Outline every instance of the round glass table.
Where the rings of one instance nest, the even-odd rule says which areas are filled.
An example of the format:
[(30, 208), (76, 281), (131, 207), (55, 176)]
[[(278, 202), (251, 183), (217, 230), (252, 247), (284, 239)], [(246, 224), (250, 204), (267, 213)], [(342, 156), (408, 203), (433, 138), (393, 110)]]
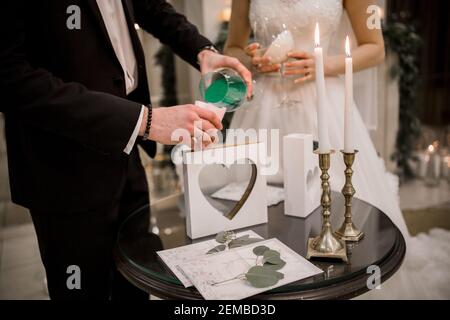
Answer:
[[(255, 296), (250, 299), (346, 299), (355, 297), (368, 291), (374, 266), (379, 268), (382, 283), (394, 274), (402, 264), (406, 250), (406, 245), (402, 234), (386, 215), (371, 205), (355, 199), (353, 204), (354, 222), (366, 235), (359, 243), (347, 244), (348, 263), (336, 260), (312, 260), (311, 262), (323, 270), (322, 274), (287, 285)], [(178, 194), (161, 200), (150, 206), (144, 207), (130, 215), (120, 228), (115, 253), (116, 262), (120, 271), (131, 283), (155, 296), (165, 299), (203, 299), (195, 288), (185, 288), (158, 256), (157, 251), (173, 248), (212, 238), (213, 236), (193, 241), (187, 237), (185, 226), (184, 195)], [(269, 220), (267, 224), (256, 226), (242, 230), (252, 230), (265, 239), (276, 238), (304, 257), (306, 256), (308, 238), (318, 236), (321, 226), (321, 212), (319, 207), (306, 219), (284, 215), (284, 203), (269, 208)], [(344, 203), (340, 194), (333, 194), (332, 223), (335, 231), (344, 221)]]

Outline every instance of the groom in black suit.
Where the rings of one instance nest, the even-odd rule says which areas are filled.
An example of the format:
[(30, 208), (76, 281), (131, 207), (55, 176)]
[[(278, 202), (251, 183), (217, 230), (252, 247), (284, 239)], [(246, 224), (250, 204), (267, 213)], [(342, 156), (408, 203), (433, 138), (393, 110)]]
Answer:
[[(155, 151), (155, 141), (170, 144), (172, 131), (182, 127), (193, 134), (193, 121), (202, 121), (203, 129), (221, 129), (220, 120), (211, 112), (189, 105), (166, 108), (152, 108), (150, 102), (144, 56), (134, 25), (136, 23), (170, 47), (185, 60), (205, 72), (221, 67), (236, 68), (251, 86), (251, 74), (237, 60), (217, 54), (208, 39), (201, 36), (195, 27), (163, 0), (49, 0), (35, 1), (16, 0), (0, 2), (0, 112), (4, 112), (12, 198), (15, 203), (29, 208), (37, 233), (41, 255), (46, 271), (51, 299), (94, 298), (147, 298), (146, 294), (128, 284), (115, 267), (112, 256), (118, 225), (134, 210), (148, 203), (148, 188), (136, 145), (140, 144), (152, 156)], [(80, 270), (80, 285), (67, 286), (74, 266)]]

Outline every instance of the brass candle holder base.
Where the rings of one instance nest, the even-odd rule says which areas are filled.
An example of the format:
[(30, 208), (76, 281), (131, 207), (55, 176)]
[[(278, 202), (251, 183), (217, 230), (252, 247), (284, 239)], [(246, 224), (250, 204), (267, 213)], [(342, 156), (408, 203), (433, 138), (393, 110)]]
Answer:
[(354, 163), (356, 155), (358, 152), (356, 149), (354, 153), (348, 153), (341, 151), (343, 155), (345, 166), (346, 164), (345, 176), (346, 174), (346, 182), (342, 190), (342, 194), (344, 195), (345, 199), (345, 219), (343, 225), (334, 233), (338, 238), (344, 241), (354, 242), (358, 242), (364, 237), (364, 233), (361, 232), (354, 224), (352, 220), (352, 202), (355, 192), (352, 182), (353, 171), (352, 167)]
[(321, 200), (323, 221), (321, 233), (318, 237), (309, 239), (308, 242), (307, 259), (316, 258), (323, 258), (340, 259), (346, 262), (348, 262), (345, 243), (333, 234), (330, 220), (331, 210), (331, 190), (329, 182), (330, 177), (328, 173), (331, 163), (331, 154), (335, 152), (333, 150), (329, 153), (323, 154), (315, 152), (319, 157), (319, 166), (322, 172), (321, 178), (322, 182), (322, 195)]
[[(347, 256), (345, 244), (342, 244), (337, 238), (332, 240), (329, 244), (328, 249), (325, 245), (325, 251), (323, 248), (318, 250), (316, 249), (319, 242), (324, 243), (327, 241), (323, 239), (319, 240), (319, 236), (318, 238), (310, 238), (308, 241), (308, 249), (306, 259), (310, 260), (313, 258), (318, 258), (318, 259), (322, 258), (329, 259), (339, 259), (345, 262), (348, 262), (348, 258)], [(326, 239), (329, 240), (331, 239)]]

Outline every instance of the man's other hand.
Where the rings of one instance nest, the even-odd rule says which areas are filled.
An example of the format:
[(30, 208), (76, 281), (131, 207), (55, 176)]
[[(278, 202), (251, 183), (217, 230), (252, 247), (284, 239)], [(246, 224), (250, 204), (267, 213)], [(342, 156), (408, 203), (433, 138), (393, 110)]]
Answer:
[[(173, 145), (181, 142), (191, 146), (197, 142), (201, 141), (203, 146), (205, 147), (212, 143), (217, 136), (217, 131), (222, 129), (222, 125), (221, 121), (215, 113), (203, 108), (190, 104), (171, 107), (155, 108), (152, 111), (152, 120), (149, 139), (167, 145)], [(147, 115), (145, 113), (141, 126), (140, 135), (143, 136), (145, 131)]]

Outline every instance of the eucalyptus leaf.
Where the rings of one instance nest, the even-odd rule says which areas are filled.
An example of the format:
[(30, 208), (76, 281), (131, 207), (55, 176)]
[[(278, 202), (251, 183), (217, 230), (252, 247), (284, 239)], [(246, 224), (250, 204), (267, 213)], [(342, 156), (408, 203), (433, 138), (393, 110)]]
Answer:
[(278, 280), (280, 280), (284, 279), (284, 274), (280, 272), (276, 272), (275, 270), (275, 275), (277, 276)]
[(210, 254), (212, 254), (224, 251), (226, 249), (226, 245), (222, 245), (224, 244), (220, 245), (219, 245), (212, 249), (207, 252), (208, 256)]
[(282, 259), (280, 264), (274, 264), (266, 263), (262, 266), (265, 268), (267, 268), (271, 270), (277, 271), (283, 268), (286, 264), (285, 260), (284, 262)]
[(282, 263), (283, 261), (280, 257), (280, 253), (277, 251), (273, 250), (269, 250), (265, 252), (263, 256), (264, 263), (267, 263), (277, 265)]
[(270, 250), (271, 249), (266, 246), (258, 246), (253, 249), (253, 253), (257, 256), (263, 256), (266, 251)]
[(227, 240), (227, 233), (225, 232), (221, 232), (216, 235), (215, 239), (218, 243), (222, 243), (222, 244), (226, 242)]
[(261, 266), (255, 266), (250, 269), (245, 275), (247, 280), (253, 287), (260, 288), (264, 288), (272, 286), (276, 284), (279, 280), (284, 278), (284, 275), (280, 273)]
[(245, 235), (240, 237), (239, 237), (233, 240), (234, 241), (243, 241), (250, 238), (250, 235)]
[(253, 238), (248, 238), (242, 239), (238, 238), (231, 241), (230, 241), (228, 245), (230, 249), (240, 247), (258, 242), (263, 241), (263, 239)]

